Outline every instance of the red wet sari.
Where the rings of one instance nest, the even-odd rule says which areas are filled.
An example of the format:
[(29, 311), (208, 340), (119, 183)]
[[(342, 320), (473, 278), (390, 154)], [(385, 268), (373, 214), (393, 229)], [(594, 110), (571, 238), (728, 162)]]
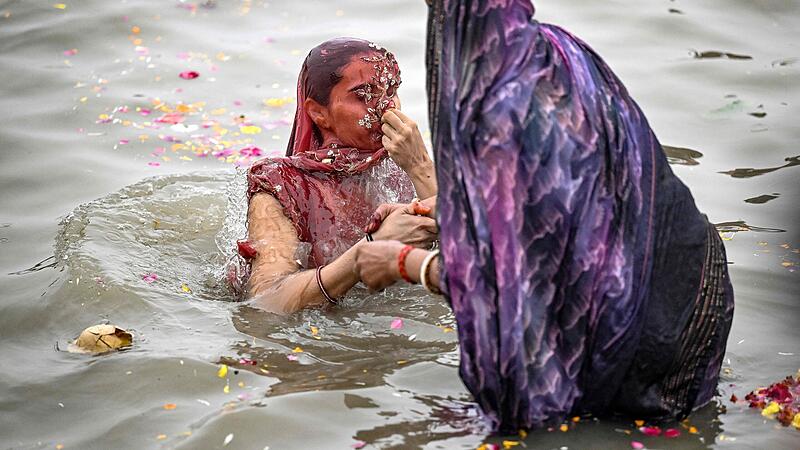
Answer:
[[(298, 81), (297, 108), (292, 132), (285, 157), (269, 158), (254, 163), (248, 173), (248, 200), (258, 193), (265, 192), (275, 197), (281, 204), (285, 215), (293, 223), (300, 241), (306, 243), (297, 258), (305, 268), (316, 267), (330, 262), (342, 254), (364, 236), (363, 229), (375, 209), (382, 203), (409, 202), (413, 196), (413, 187), (407, 175), (390, 159), (385, 149), (371, 150), (344, 147), (335, 144), (323, 148), (313, 122), (304, 109), (305, 100), (309, 97), (309, 72), (318, 69), (304, 65)], [(359, 124), (377, 131), (380, 123), (379, 117), (392, 103), (391, 99), (400, 83), (399, 70), (391, 53), (369, 43), (372, 56), (364, 60), (375, 64), (377, 93), (371, 86), (363, 95), (367, 113)], [(363, 41), (343, 40), (335, 45), (347, 45), (352, 42), (362, 46)]]

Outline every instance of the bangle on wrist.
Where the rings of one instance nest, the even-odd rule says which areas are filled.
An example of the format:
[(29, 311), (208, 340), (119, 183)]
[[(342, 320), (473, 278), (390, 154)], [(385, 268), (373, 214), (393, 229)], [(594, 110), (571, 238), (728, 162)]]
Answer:
[(420, 269), (420, 273), (419, 277), (422, 285), (425, 289), (432, 293), (436, 295), (441, 295), (441, 290), (431, 284), (428, 278), (428, 273), (429, 269), (432, 264), (433, 260), (439, 255), (440, 251), (438, 248), (428, 253), (422, 263)]
[(319, 289), (327, 301), (334, 305), (338, 305), (338, 301), (329, 295), (323, 285), (321, 277), (321, 271), (324, 266), (323, 264), (316, 269), (316, 279)]
[(413, 280), (409, 276), (406, 269), (405, 265), (406, 259), (408, 255), (413, 249), (412, 245), (407, 245), (403, 247), (398, 255), (398, 269), (399, 273), (404, 280), (409, 283), (413, 283)]
[(373, 242), (374, 240), (374, 239), (371, 233), (366, 233), (366, 241), (369, 242)]

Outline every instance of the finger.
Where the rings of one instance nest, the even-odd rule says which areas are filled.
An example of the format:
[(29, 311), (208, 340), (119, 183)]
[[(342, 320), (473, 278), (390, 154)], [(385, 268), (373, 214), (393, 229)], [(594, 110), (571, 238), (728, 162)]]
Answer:
[(391, 110), (382, 116), (382, 121), (391, 125), (395, 130), (400, 131), (405, 128), (405, 124), (403, 120), (398, 116), (399, 110)]
[(405, 124), (410, 126), (415, 124), (413, 120), (401, 111), (398, 109), (394, 110), (393, 110), (396, 116)]
[(395, 112), (395, 109), (388, 109), (381, 117), (381, 122), (384, 123), (388, 123), (389, 116), (396, 116)]
[(435, 220), (425, 217), (419, 217), (420, 221), (418, 223), (418, 228), (432, 234), (438, 233), (438, 228)]
[(392, 140), (388, 136), (384, 134), (381, 138), (381, 142), (384, 148), (388, 150), (389, 148), (392, 144)]
[(413, 207), (413, 213), (419, 215), (428, 216), (431, 214), (432, 210), (430, 207), (426, 206), (421, 203), (417, 202), (413, 202), (415, 203), (412, 203)]
[(396, 139), (398, 134), (396, 130), (389, 124), (385, 123), (381, 125), (381, 130), (385, 136), (387, 136), (391, 139)]
[(412, 201), (411, 203), (407, 204), (403, 207), (403, 213), (411, 215), (417, 215), (416, 211), (417, 205), (416, 207), (417, 203)]
[(385, 204), (381, 204), (372, 215), (367, 225), (365, 226), (364, 231), (366, 233), (373, 233), (377, 231), (383, 221), (387, 216), (393, 212), (396, 207), (395, 205)]

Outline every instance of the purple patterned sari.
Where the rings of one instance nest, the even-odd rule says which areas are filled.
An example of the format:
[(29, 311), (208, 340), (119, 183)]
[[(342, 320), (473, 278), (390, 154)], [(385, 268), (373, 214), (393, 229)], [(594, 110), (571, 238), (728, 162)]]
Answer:
[(727, 274), (724, 248), (714, 229), (697, 209), (688, 188), (672, 173), (661, 147), (645, 117), (617, 77), (590, 47), (561, 28), (533, 20), (534, 7), (529, 0), (434, 0), (430, 10), (428, 37), (429, 106), (439, 187), (438, 217), (443, 263), (443, 282), (457, 319), (461, 352), (460, 375), (495, 431), (510, 432), (557, 422), (572, 414), (631, 414), (641, 418), (679, 418), (708, 402), (714, 393), (733, 312), (733, 293)]

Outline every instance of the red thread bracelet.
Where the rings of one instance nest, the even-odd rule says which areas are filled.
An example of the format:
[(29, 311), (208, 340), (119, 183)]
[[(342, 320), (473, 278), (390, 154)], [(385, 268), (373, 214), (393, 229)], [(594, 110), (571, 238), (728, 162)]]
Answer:
[(413, 280), (409, 276), (406, 269), (405, 264), (406, 258), (413, 249), (412, 245), (407, 245), (403, 247), (398, 255), (398, 267), (399, 273), (404, 280), (409, 283), (413, 283)]

